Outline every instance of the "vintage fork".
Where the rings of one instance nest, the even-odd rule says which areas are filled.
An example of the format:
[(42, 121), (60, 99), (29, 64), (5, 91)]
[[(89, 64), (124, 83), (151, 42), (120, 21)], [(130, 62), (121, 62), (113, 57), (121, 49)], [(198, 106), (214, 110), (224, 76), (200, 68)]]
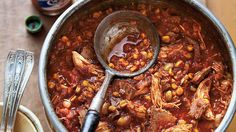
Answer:
[(5, 130), (6, 123), (7, 119), (8, 109), (9, 107), (8, 106), (9, 98), (10, 94), (9, 96), (9, 91), (13, 81), (13, 78), (15, 66), (15, 57), (16, 55), (14, 51), (10, 51), (10, 53), (8, 55), (5, 68), (5, 75), (4, 88), (3, 99), (3, 103), (2, 118), (0, 128), (1, 132)]
[(34, 61), (34, 57), (32, 52), (30, 52), (23, 50), (19, 50), (15, 51), (12, 51), (8, 54), (5, 71), (4, 93), (3, 98), (3, 107), (2, 118), (0, 127), (0, 131), (6, 131), (11, 132), (13, 131), (17, 110), (19, 106), (21, 98), (33, 68)]

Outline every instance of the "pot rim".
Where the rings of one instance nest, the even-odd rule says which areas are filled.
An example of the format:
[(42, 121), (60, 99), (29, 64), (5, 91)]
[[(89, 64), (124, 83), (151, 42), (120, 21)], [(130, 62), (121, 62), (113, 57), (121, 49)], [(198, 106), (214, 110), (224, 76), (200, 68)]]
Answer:
[[(52, 42), (60, 28), (69, 17), (76, 11), (91, 0), (78, 0), (68, 8), (55, 22), (48, 33), (45, 40), (40, 54), (39, 67), (39, 84), (41, 99), (42, 101), (47, 115), (49, 115), (49, 119), (53, 126), (56, 131), (68, 131), (65, 127), (60, 121), (57, 116), (54, 110), (48, 93), (47, 86), (46, 74), (47, 60), (49, 50), (48, 50)], [(228, 49), (230, 57), (231, 63), (232, 61), (233, 85), (233, 90), (231, 100), (226, 113), (223, 119), (220, 124), (215, 131), (218, 132), (225, 131), (228, 126), (230, 123), (234, 115), (236, 108), (236, 95), (236, 83), (236, 77), (235, 79), (236, 71), (236, 52), (234, 44), (229, 34), (221, 22), (204, 6), (197, 1), (195, 0), (181, 0), (184, 2), (188, 4), (194, 8), (209, 19), (214, 25), (220, 34)]]

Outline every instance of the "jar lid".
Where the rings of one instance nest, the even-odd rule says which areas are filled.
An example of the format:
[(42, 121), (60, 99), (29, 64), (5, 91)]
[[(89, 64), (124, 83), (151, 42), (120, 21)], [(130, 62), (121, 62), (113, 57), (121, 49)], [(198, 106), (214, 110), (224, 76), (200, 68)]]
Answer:
[(33, 16), (28, 16), (25, 20), (25, 24), (26, 28), (29, 33), (36, 33), (40, 31), (42, 29), (43, 23), (39, 16), (31, 15)]

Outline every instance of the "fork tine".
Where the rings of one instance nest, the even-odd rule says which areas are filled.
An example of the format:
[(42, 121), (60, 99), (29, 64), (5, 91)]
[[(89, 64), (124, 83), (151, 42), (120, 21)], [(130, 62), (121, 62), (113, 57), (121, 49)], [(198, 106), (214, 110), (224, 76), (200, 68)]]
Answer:
[(9, 98), (8, 98), (10, 93), (8, 92), (10, 92), (10, 88), (12, 84), (13, 80), (14, 71), (15, 63), (14, 64), (15, 60), (15, 51), (10, 51), (7, 57), (5, 68), (5, 78), (4, 85), (3, 102), (3, 108), (1, 122), (0, 129), (1, 131), (5, 131), (7, 116), (8, 112)]

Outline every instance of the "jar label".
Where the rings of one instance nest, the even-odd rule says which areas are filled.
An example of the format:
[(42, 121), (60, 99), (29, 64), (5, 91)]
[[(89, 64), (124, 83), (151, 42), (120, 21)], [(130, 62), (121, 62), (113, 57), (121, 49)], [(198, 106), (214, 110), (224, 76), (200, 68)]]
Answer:
[(46, 7), (50, 7), (54, 5), (59, 1), (57, 0), (38, 0), (38, 2), (40, 6), (45, 8)]
[(69, 0), (37, 0), (39, 4), (40, 7), (44, 9), (51, 9), (49, 10), (55, 9), (62, 8), (69, 2), (71, 1)]

